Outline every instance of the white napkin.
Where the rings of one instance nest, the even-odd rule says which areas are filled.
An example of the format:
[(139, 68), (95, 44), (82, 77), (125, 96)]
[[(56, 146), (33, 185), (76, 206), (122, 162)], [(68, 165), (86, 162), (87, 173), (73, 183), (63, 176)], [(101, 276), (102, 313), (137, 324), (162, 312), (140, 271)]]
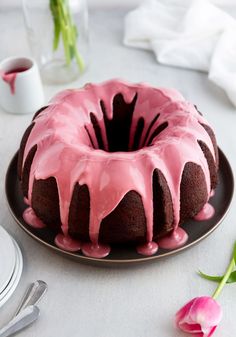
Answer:
[(146, 0), (136, 9), (127, 14), (125, 21), (125, 29), (124, 44), (128, 46), (136, 47), (153, 50), (159, 63), (209, 72), (209, 79), (219, 86), (224, 89), (232, 103), (236, 106), (236, 21), (228, 14), (206, 0)]

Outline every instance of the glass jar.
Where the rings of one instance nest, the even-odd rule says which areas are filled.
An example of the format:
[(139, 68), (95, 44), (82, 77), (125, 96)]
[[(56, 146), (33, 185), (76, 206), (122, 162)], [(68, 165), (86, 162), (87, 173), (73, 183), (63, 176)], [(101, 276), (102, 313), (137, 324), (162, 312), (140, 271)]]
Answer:
[(71, 82), (80, 76), (84, 71), (88, 64), (88, 21), (87, 0), (23, 0), (23, 9), (25, 22), (29, 43), (34, 57), (38, 63), (42, 78), (47, 84), (61, 84)]

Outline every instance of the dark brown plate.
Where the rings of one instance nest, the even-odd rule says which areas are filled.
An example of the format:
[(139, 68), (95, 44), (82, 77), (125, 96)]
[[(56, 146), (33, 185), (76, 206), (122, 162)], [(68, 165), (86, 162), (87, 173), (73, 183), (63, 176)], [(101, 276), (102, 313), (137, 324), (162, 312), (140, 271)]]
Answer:
[(187, 243), (182, 247), (168, 251), (160, 248), (155, 255), (149, 257), (145, 257), (137, 253), (134, 247), (112, 247), (111, 253), (108, 257), (101, 259), (90, 258), (82, 255), (80, 252), (76, 253), (67, 252), (55, 246), (54, 241), (55, 234), (51, 230), (46, 228), (42, 229), (35, 229), (27, 225), (22, 218), (22, 214), (26, 206), (23, 201), (23, 197), (17, 176), (17, 152), (10, 163), (6, 176), (6, 193), (7, 199), (11, 213), (16, 222), (32, 237), (41, 243), (57, 252), (81, 262), (103, 266), (116, 266), (120, 265), (141, 263), (151, 261), (172, 255), (184, 250), (192, 246), (208, 236), (210, 234), (219, 226), (226, 214), (229, 208), (232, 199), (234, 187), (234, 181), (232, 171), (229, 163), (223, 152), (219, 149), (219, 160), (220, 164), (219, 171), (219, 183), (216, 189), (215, 195), (210, 199), (210, 203), (215, 207), (215, 214), (210, 220), (202, 221), (198, 221), (190, 220), (181, 226), (185, 229), (189, 236)]

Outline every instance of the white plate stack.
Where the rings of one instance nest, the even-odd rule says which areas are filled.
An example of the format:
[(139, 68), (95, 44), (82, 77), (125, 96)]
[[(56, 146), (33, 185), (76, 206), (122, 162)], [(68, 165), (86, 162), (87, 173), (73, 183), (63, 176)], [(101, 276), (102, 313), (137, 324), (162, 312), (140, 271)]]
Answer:
[(23, 265), (23, 261), (22, 254), (18, 245), (14, 239), (0, 226), (0, 307), (9, 299), (14, 292), (19, 282), (22, 273)]

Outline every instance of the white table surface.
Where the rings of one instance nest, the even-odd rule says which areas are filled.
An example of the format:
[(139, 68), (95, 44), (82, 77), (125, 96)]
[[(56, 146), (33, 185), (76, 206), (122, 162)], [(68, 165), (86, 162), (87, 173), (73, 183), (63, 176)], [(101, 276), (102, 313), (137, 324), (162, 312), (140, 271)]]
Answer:
[[(5, 173), (10, 160), (18, 148), (23, 132), (31, 119), (32, 115), (10, 115), (0, 109), (0, 223), (18, 242), (23, 252), (24, 266), (22, 277), (18, 287), (11, 299), (0, 309), (0, 326), (11, 318), (28, 284), (37, 279), (45, 280), (49, 287), (48, 293), (39, 305), (41, 312), (39, 320), (32, 326), (18, 335), (26, 337), (63, 337), (67, 336), (94, 337), (158, 337), (178, 337), (184, 335), (173, 327), (173, 318), (176, 310), (188, 300), (196, 296), (212, 294), (215, 285), (199, 278), (195, 273), (199, 268), (209, 273), (222, 273), (228, 262), (233, 242), (236, 238), (236, 207), (234, 198), (230, 212), (217, 230), (199, 244), (181, 254), (150, 264), (128, 269), (104, 269), (80, 264), (58, 255), (36, 242), (18, 227), (8, 211), (4, 189)], [(66, 86), (44, 86), (47, 100), (58, 91), (64, 88), (80, 86), (87, 82), (98, 82), (115, 77), (123, 78), (132, 81), (145, 81), (157, 86), (175, 87), (199, 107), (214, 128), (217, 136), (218, 143), (230, 161), (233, 171), (236, 172), (236, 110), (221, 90), (208, 81), (206, 74), (198, 72), (158, 65), (151, 52), (126, 48), (122, 45), (124, 9), (113, 10), (98, 10), (90, 13), (91, 49), (91, 61), (89, 70), (78, 81)], [(29, 54), (20, 12), (4, 11), (0, 13), (0, 59), (13, 54)], [(219, 337), (231, 337), (236, 335), (236, 285), (228, 285), (219, 299), (224, 311), (223, 320), (214, 336)]]

